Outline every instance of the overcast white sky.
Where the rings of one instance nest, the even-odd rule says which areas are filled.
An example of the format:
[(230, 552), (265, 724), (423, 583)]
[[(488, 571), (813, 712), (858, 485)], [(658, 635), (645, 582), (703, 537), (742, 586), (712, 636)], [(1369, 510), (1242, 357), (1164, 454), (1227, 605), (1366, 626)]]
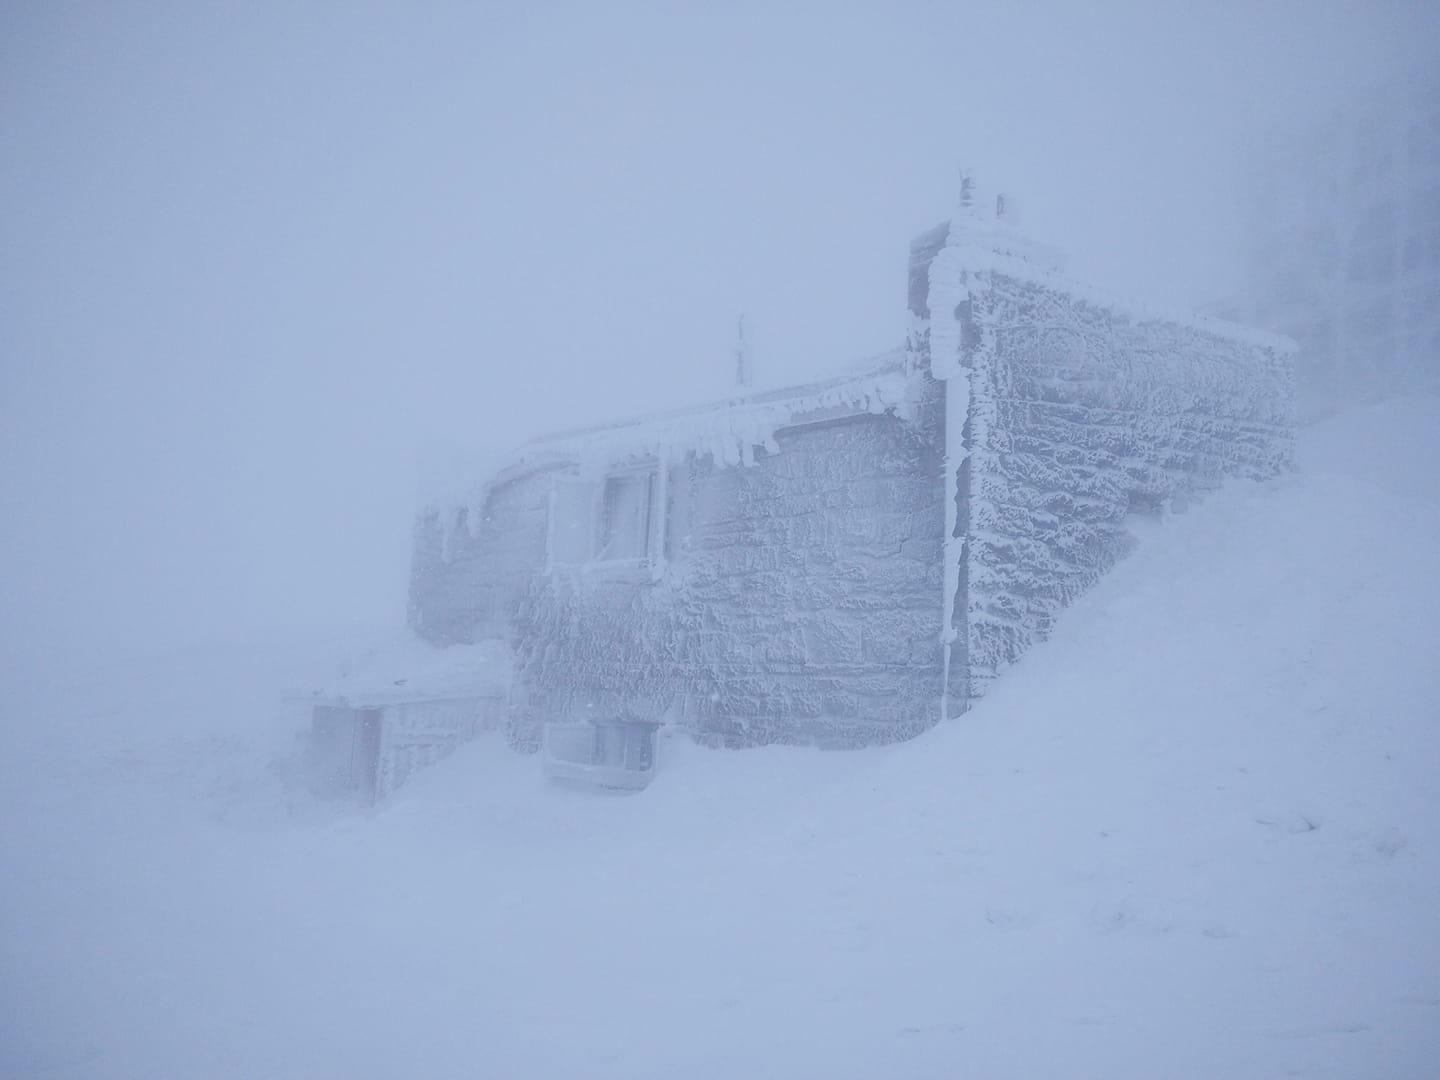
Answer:
[(1437, 39), (1430, 4), (1299, 2), (675, 4), (73, 4), (8, 2), (0, 15), (0, 641), (11, 658), (58, 645), (172, 644), (286, 631), (401, 625), (417, 457), (441, 442), (491, 444), (724, 390), (736, 315), (747, 311), (763, 379), (799, 378), (902, 340), (907, 239), (949, 213), (961, 163), (1017, 195), (1033, 232), (1070, 249), (1072, 268), (1105, 285), (1175, 305), (1202, 302), (1232, 288), (1237, 141), (1259, 127), (1318, 107), (1384, 71), (1423, 61)]

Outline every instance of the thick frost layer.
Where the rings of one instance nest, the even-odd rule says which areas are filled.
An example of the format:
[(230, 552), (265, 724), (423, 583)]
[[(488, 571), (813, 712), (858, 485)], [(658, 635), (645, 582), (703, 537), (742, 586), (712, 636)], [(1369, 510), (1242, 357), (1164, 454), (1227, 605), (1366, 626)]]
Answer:
[(947, 383), (947, 518), (943, 637), (947, 671), (963, 662), (970, 696), (980, 695), (989, 679), (1052, 629), (1057, 613), (1098, 580), (1133, 543), (1125, 520), (1135, 511), (1163, 511), (1217, 485), (1224, 476), (1271, 477), (1288, 464), (1293, 430), (1293, 345), (1282, 338), (1209, 319), (1159, 316), (1060, 277), (1047, 253), (973, 199), (963, 204), (938, 247), (928, 233), (914, 259), (929, 259), (924, 298), (912, 297), (911, 362)]

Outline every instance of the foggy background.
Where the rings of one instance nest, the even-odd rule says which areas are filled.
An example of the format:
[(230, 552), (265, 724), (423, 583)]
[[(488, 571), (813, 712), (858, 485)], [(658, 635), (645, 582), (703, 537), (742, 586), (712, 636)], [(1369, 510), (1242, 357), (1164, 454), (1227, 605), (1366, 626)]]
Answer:
[(905, 328), (905, 257), (910, 236), (950, 214), (961, 164), (1017, 197), (1027, 229), (1067, 249), (1075, 275), (1171, 307), (1190, 307), (1234, 290), (1239, 151), (1244, 140), (1339, 101), (1352, 88), (1426, 60), (1438, 37), (1429, 5), (1361, 3), (856, 4), (691, 6), (63, 4), (9, 3), (0, 13), (0, 648), (17, 665), (47, 650), (161, 648), (280, 632), (344, 636), (403, 621), (410, 523), (420, 463), (446, 443), (502, 446), (543, 431), (723, 394), (732, 375), (735, 317), (745, 312), (760, 382), (795, 380), (900, 344)]

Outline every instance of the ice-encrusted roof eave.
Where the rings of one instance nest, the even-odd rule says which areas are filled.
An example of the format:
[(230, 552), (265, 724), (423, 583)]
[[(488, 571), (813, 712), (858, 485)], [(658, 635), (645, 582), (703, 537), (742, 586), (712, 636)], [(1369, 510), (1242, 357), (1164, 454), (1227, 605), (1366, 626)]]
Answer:
[(510, 680), (511, 658), (508, 647), (498, 639), (468, 645), (432, 646), (408, 634), (370, 649), (348, 665), (344, 671), (305, 692), (293, 691), (286, 699), (297, 704), (366, 708), (397, 704), (503, 694)]
[[(1170, 311), (1133, 299), (1122, 298), (1102, 288), (1038, 264), (1022, 256), (994, 250), (982, 237), (970, 238), (962, 228), (953, 230), (950, 239), (934, 258), (940, 272), (993, 273), (1057, 291), (1137, 324), (1163, 323), (1214, 335), (1252, 347), (1269, 349), (1279, 354), (1292, 355), (1299, 350), (1297, 344), (1286, 336), (1202, 314)], [(932, 264), (932, 281), (937, 268)]]
[(711, 403), (637, 417), (632, 420), (544, 436), (523, 445), (506, 471), (563, 464), (606, 468), (628, 459), (692, 453), (712, 456), (719, 465), (748, 465), (757, 446), (775, 450), (775, 435), (781, 428), (842, 415), (894, 413), (908, 417), (913, 399), (913, 374), (908, 370), (905, 350), (897, 349), (883, 355), (873, 366), (856, 373), (836, 376), (793, 387), (775, 388)]
[(910, 369), (904, 347), (874, 357), (857, 370), (794, 386), (765, 389), (723, 400), (645, 415), (626, 420), (534, 438), (503, 458), (503, 464), (457, 485), (449, 498), (432, 494), (422, 503), (421, 514), (439, 514), (448, 524), (461, 507), (469, 509), (471, 528), (483, 517), (481, 510), (494, 487), (537, 471), (577, 467), (583, 472), (600, 472), (629, 460), (670, 458), (693, 452), (727, 466), (752, 464), (756, 446), (776, 450), (775, 432), (787, 427), (848, 415), (893, 413), (908, 419), (915, 396), (915, 373)]

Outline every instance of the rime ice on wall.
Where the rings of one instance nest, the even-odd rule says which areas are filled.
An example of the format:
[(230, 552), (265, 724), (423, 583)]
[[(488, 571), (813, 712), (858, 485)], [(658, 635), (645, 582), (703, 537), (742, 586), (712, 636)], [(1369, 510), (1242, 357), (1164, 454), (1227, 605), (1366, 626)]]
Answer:
[(1227, 476), (1262, 478), (1278, 473), (1290, 461), (1289, 362), (1276, 352), (1188, 326), (1138, 321), (1040, 285), (993, 273), (976, 294), (975, 315), (982, 344), (973, 355), (970, 519), (967, 543), (971, 695), (1034, 641), (1048, 634), (1058, 611), (1095, 582), (1129, 547), (1126, 519), (1131, 513), (1160, 510), (1216, 486)]
[(912, 259), (912, 284), (926, 266), (924, 300), (912, 285), (912, 354), (947, 384), (952, 417), (966, 416), (960, 447), (948, 455), (947, 477), (960, 520), (948, 534), (947, 574), (955, 581), (953, 628), (968, 676), (967, 697), (982, 695), (986, 682), (1049, 632), (1058, 613), (1107, 571), (1132, 543), (1125, 521), (1130, 514), (1177, 506), (1230, 476), (1273, 476), (1290, 462), (1293, 429), (1291, 349), (1282, 340), (1200, 320), (1169, 320), (1133, 313), (1059, 277), (1031, 255), (1021, 237), (969, 206), (942, 235), (938, 230), (917, 241)]
[(454, 505), (427, 508), (416, 521), (409, 598), (411, 627), (427, 640), (439, 645), (473, 642), (487, 637), (510, 638), (510, 622), (531, 577), (544, 569), (548, 520), (549, 474), (542, 469), (510, 477), (492, 485), (476, 506)]
[[(730, 745), (778, 742), (854, 745), (907, 738), (935, 721), (940, 687), (939, 607), (943, 510), (940, 459), (944, 436), (939, 385), (906, 369), (896, 353), (877, 371), (701, 411), (550, 439), (533, 445), (493, 484), (483, 506), (433, 509), (419, 519), (412, 577), (412, 624), (437, 643), (504, 635), (514, 643), (520, 664), (515, 703), (523, 727), (546, 719), (667, 715), (705, 739)], [(599, 552), (607, 519), (606, 486), (613, 477), (649, 475), (649, 495), (662, 502), (655, 545), (642, 560), (606, 560)]]
[(668, 514), (670, 543), (664, 577), (656, 583), (581, 571), (536, 581), (518, 619), (525, 678), (543, 715), (669, 715), (708, 739), (730, 745), (779, 742), (855, 745), (907, 738), (933, 723), (940, 676), (939, 623), (941, 492), (939, 462), (940, 416), (933, 402), (919, 406), (915, 421), (870, 414), (779, 430), (773, 451), (760, 450), (749, 467), (724, 466), (692, 452), (671, 467)]

